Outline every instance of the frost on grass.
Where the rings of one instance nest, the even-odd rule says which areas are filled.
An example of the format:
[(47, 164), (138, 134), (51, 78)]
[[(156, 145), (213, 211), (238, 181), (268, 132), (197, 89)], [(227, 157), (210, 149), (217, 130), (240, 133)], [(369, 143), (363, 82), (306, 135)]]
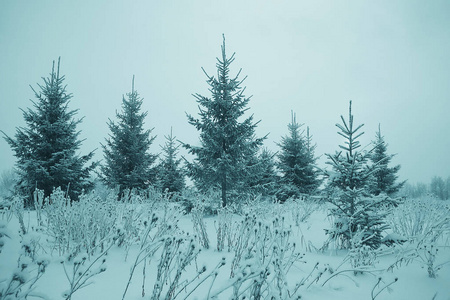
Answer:
[[(112, 279), (123, 278), (108, 291), (101, 291), (110, 297), (160, 299), (292, 299), (321, 297), (333, 293), (347, 298), (355, 294), (368, 299), (381, 299), (389, 290), (401, 299), (405, 291), (396, 288), (398, 282), (408, 282), (410, 273), (427, 275), (437, 282), (450, 276), (448, 244), (449, 240), (448, 223), (443, 222), (448, 214), (446, 202), (401, 203), (388, 212), (385, 222), (392, 227), (384, 233), (389, 242), (376, 249), (362, 243), (367, 230), (354, 230), (351, 241), (353, 247), (344, 250), (331, 242), (327, 251), (308, 247), (301, 241), (323, 233), (328, 224), (324, 213), (331, 205), (318, 201), (288, 201), (283, 204), (259, 201), (253, 198), (241, 204), (240, 209), (219, 209), (216, 216), (196, 215), (203, 224), (195, 229), (193, 215), (183, 215), (183, 205), (152, 191), (149, 199), (134, 193), (128, 202), (118, 202), (115, 197), (108, 198), (108, 193), (84, 195), (77, 203), (70, 203), (59, 190), (54, 192), (52, 201), (44, 202), (40, 211), (21, 211), (26, 232), (22, 231), (17, 212), (11, 220), (4, 219), (0, 227), (0, 237), (3, 242), (0, 263), (11, 253), (12, 246), (16, 245), (14, 263), (0, 273), (0, 299), (11, 297), (33, 298), (54, 291), (52, 275), (61, 278), (58, 294), (69, 300), (98, 292), (100, 286)], [(431, 294), (443, 292), (418, 282), (411, 287), (425, 289)], [(203, 230), (212, 246), (207, 250), (197, 235)], [(429, 219), (419, 214), (425, 211), (434, 217)], [(112, 273), (117, 267), (124, 274)], [(97, 212), (86, 213), (94, 208)]]

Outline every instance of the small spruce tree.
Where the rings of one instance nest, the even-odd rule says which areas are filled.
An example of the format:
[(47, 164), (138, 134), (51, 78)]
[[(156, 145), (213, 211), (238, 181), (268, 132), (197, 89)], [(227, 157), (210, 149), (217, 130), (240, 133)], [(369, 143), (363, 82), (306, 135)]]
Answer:
[(280, 143), (278, 144), (281, 150), (278, 156), (278, 168), (281, 173), (281, 180), (283, 187), (278, 196), (281, 200), (285, 200), (290, 197), (298, 197), (300, 193), (307, 194), (313, 193), (316, 190), (320, 183), (318, 179), (318, 173), (315, 167), (315, 163), (316, 159), (314, 155), (315, 145), (312, 145), (312, 138), (309, 133), (309, 127), (307, 131), (307, 136), (305, 139), (301, 130), (302, 124), (297, 123), (295, 114), (292, 112), (291, 121), (288, 125), (289, 134), (283, 137)]
[(160, 148), (162, 148), (164, 155), (164, 157), (160, 164), (158, 170), (159, 184), (162, 190), (162, 191), (166, 191), (172, 194), (177, 193), (181, 193), (185, 186), (185, 173), (182, 169), (180, 165), (182, 159), (177, 159), (179, 145), (175, 145), (176, 137), (173, 136), (171, 127), (171, 131), (169, 136), (165, 136), (166, 141), (164, 146)]
[[(351, 248), (356, 247), (355, 243), (360, 243), (375, 248), (379, 247), (381, 243), (381, 233), (386, 227), (384, 220), (385, 214), (382, 210), (379, 210), (379, 206), (390, 200), (385, 198), (375, 199), (370, 197), (369, 185), (373, 174), (377, 169), (376, 165), (369, 166), (368, 162), (370, 155), (366, 152), (361, 152), (357, 150), (361, 147), (358, 138), (365, 133), (360, 131), (364, 124), (355, 127), (351, 107), (352, 102), (350, 100), (348, 122), (341, 116), (342, 124), (336, 124), (340, 131), (337, 133), (345, 138), (344, 145), (338, 145), (342, 149), (334, 154), (326, 154), (329, 160), (326, 163), (332, 166), (333, 171), (328, 174), (329, 178), (329, 190), (337, 192), (328, 199), (334, 206), (331, 213), (335, 220), (332, 229), (325, 231), (331, 236), (329, 238), (339, 242), (342, 247), (347, 248)], [(354, 236), (360, 236), (359, 242), (354, 240)]]
[(188, 144), (183, 144), (188, 151), (195, 156), (194, 161), (187, 164), (189, 172), (198, 188), (203, 191), (214, 189), (220, 189), (222, 206), (227, 206), (229, 196), (238, 190), (245, 193), (246, 186), (242, 184), (255, 168), (251, 163), (264, 139), (255, 137), (255, 129), (258, 124), (253, 122), (253, 116), (240, 120), (246, 111), (250, 98), (244, 96), (244, 89), (240, 87), (243, 81), (238, 79), (240, 72), (233, 78), (229, 77), (230, 66), (234, 59), (234, 54), (228, 58), (225, 51), (225, 38), (223, 38), (222, 51), (222, 57), (217, 59), (217, 78), (210, 76), (205, 72), (212, 97), (208, 97), (198, 94), (194, 95), (199, 105), (199, 119), (187, 114), (188, 122), (200, 132), (200, 146), (195, 146)]
[(73, 119), (78, 110), (67, 110), (72, 94), (66, 92), (65, 77), (60, 75), (60, 58), (55, 71), (55, 61), (49, 78), (43, 78), (44, 84), (39, 86), (40, 93), (31, 87), (37, 99), (34, 103), (34, 109), (23, 110), (23, 114), (27, 127), (23, 128), (17, 128), (15, 138), (11, 138), (4, 133), (4, 137), (15, 153), (17, 159), (16, 166), (18, 173), (17, 189), (24, 198), (24, 204), (28, 207), (32, 205), (33, 193), (36, 189), (44, 190), (44, 196), (49, 196), (55, 188), (59, 187), (67, 192), (68, 196), (73, 200), (77, 200), (82, 191), (92, 187), (92, 183), (89, 179), (91, 171), (96, 167), (97, 163), (92, 163), (88, 166), (84, 166), (91, 160), (94, 152), (81, 156), (77, 154), (82, 142), (78, 138), (80, 132), (75, 128), (81, 123), (82, 119)]
[(114, 188), (119, 186), (119, 196), (125, 189), (129, 190), (133, 189), (142, 190), (155, 183), (156, 177), (156, 170), (153, 165), (157, 157), (156, 155), (149, 153), (149, 149), (155, 138), (150, 136), (152, 130), (144, 130), (144, 120), (148, 113), (141, 111), (143, 100), (134, 88), (134, 75), (133, 77), (131, 93), (127, 93), (127, 98), (123, 97), (122, 104), (122, 113), (116, 112), (118, 123), (109, 120), (108, 125), (111, 132), (109, 136), (106, 140), (106, 144), (102, 144), (104, 154), (105, 164), (101, 166), (102, 178), (107, 185)]
[(266, 148), (263, 148), (262, 150), (256, 158), (256, 161), (252, 163), (254, 172), (248, 177), (247, 183), (255, 194), (259, 194), (263, 196), (273, 196), (276, 194), (279, 183), (279, 177), (277, 174), (275, 158), (276, 155)]
[(374, 195), (378, 195), (384, 193), (391, 196), (399, 191), (405, 183), (405, 181), (397, 183), (395, 182), (399, 177), (395, 174), (400, 170), (400, 165), (389, 167), (390, 160), (396, 155), (387, 155), (387, 148), (388, 144), (385, 142), (384, 137), (381, 133), (380, 124), (375, 139), (372, 143), (374, 147), (371, 153), (370, 158), (373, 164), (379, 167), (374, 171), (373, 176), (373, 182), (371, 186), (371, 193)]

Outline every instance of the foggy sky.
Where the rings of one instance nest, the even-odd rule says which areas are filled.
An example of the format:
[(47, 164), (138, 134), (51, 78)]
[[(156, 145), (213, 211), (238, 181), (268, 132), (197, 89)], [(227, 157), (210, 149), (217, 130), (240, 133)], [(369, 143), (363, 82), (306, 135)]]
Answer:
[[(142, 110), (148, 110), (146, 125), (157, 137), (150, 151), (158, 154), (172, 125), (176, 137), (186, 143), (198, 144), (198, 133), (187, 121), (185, 113), (196, 115), (198, 110), (193, 93), (209, 94), (201, 66), (211, 75), (216, 74), (215, 63), (225, 33), (228, 56), (236, 51), (236, 59), (231, 68), (231, 76), (242, 68), (241, 76), (249, 76), (244, 84), (248, 96), (252, 95), (249, 111), (259, 122), (257, 136), (269, 135), (264, 145), (274, 151), (278, 150), (276, 143), (286, 134), (291, 110), (296, 113), (298, 122), (309, 126), (323, 167), (324, 153), (334, 153), (342, 141), (335, 126), (341, 115), (347, 116), (349, 99), (353, 101), (354, 122), (365, 124), (361, 143), (366, 146), (373, 140), (379, 123), (388, 145), (388, 153), (397, 153), (392, 164), (401, 164), (400, 177), (411, 182), (429, 182), (432, 176), (450, 177), (450, 36), (450, 1), (209, 1), (18, 1), (0, 1), (0, 129), (13, 137), (16, 127), (25, 125), (20, 109), (31, 107), (35, 96), (29, 86), (36, 87), (51, 71), (52, 61), (61, 56), (61, 73), (66, 76), (67, 91), (74, 94), (68, 108), (79, 109), (78, 117), (85, 117), (79, 128), (83, 139), (82, 154), (97, 148), (96, 159), (101, 159), (103, 154), (100, 144), (108, 134), (107, 119), (115, 119), (115, 111), (121, 109), (122, 95), (130, 92), (132, 76), (136, 75), (135, 88), (144, 99)], [(0, 139), (0, 171), (12, 168), (16, 160), (8, 144)]]

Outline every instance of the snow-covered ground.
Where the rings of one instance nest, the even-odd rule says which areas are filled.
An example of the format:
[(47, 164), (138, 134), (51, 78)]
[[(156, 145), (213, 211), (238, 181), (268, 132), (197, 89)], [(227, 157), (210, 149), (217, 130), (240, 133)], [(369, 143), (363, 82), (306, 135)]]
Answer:
[[(181, 214), (175, 204), (111, 204), (110, 216), (106, 210), (95, 216), (99, 208), (87, 205), (83, 213), (94, 218), (85, 217), (83, 223), (77, 225), (76, 215), (64, 215), (62, 219), (48, 216), (44, 209), (39, 217), (36, 211), (23, 212), (23, 221), (27, 234), (23, 236), (18, 216), (4, 211), (0, 216), (0, 262), (0, 291), (13, 290), (21, 283), (21, 289), (15, 289), (24, 298), (29, 286), (34, 284), (27, 299), (66, 299), (71, 287), (70, 278), (74, 287), (92, 274), (85, 286), (75, 291), (70, 299), (122, 299), (127, 288), (125, 299), (206, 299), (215, 295), (216, 299), (230, 299), (235, 291), (240, 296), (256, 294), (259, 288), (263, 299), (296, 299), (300, 296), (304, 299), (416, 299), (450, 300), (450, 262), (449, 215), (448, 204), (412, 204), (406, 209), (399, 209), (391, 215), (390, 221), (405, 227), (417, 226), (422, 228), (421, 236), (407, 237), (410, 242), (363, 253), (359, 258), (365, 259), (366, 264), (356, 268), (364, 272), (355, 273), (346, 250), (335, 249), (333, 242), (327, 249), (322, 248), (327, 238), (324, 229), (330, 227), (327, 204), (293, 203), (244, 206), (240, 215), (222, 212), (218, 215), (195, 218), (202, 215), (201, 208), (194, 208), (194, 214)], [(91, 245), (80, 246), (76, 257), (69, 257), (84, 238), (78, 239), (78, 243), (58, 238), (55, 233), (70, 230), (66, 235), (76, 237), (74, 227), (56, 228), (48, 225), (52, 223), (86, 226), (84, 239), (90, 241)], [(428, 231), (435, 231), (435, 241), (418, 241)], [(219, 227), (224, 238), (222, 251), (216, 250)], [(441, 224), (432, 218), (443, 212), (447, 217), (447, 224)], [(47, 267), (40, 278), (34, 283), (39, 265)], [(202, 246), (202, 228), (204, 228), (203, 236), (208, 238), (209, 250)], [(418, 207), (415, 217), (405, 215), (412, 207)], [(429, 266), (436, 271), (436, 278), (429, 278)], [(104, 224), (88, 224), (93, 220), (103, 220)], [(96, 237), (88, 239), (89, 232), (95, 232)], [(174, 294), (168, 293), (173, 283)], [(107, 220), (114, 220), (114, 225), (109, 224)], [(134, 271), (130, 281), (130, 273), (134, 266)], [(426, 216), (431, 207), (433, 212)], [(424, 218), (416, 217), (422, 213)], [(21, 270), (24, 263), (28, 266)], [(92, 268), (86, 268), (93, 262)], [(177, 281), (177, 270), (180, 276)], [(90, 253), (84, 254), (88, 248)]]

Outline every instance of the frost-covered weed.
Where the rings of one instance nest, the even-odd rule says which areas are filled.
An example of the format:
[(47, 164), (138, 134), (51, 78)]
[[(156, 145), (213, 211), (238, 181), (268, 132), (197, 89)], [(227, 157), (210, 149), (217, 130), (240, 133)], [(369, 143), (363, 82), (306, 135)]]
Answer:
[[(49, 257), (45, 255), (38, 255), (38, 238), (32, 233), (26, 233), (22, 238), (22, 249), (18, 260), (18, 264), (15, 270), (8, 274), (4, 272), (0, 272), (0, 300), (7, 299), (27, 299), (27, 297), (42, 297), (33, 291), (38, 281), (44, 273), (50, 261)], [(2, 251), (7, 239), (14, 238), (7, 226), (8, 222), (0, 221), (0, 259), (2, 259)], [(9, 256), (7, 259), (11, 259)]]
[(193, 224), (194, 232), (195, 232), (201, 246), (206, 249), (209, 249), (209, 239), (204, 220), (204, 212), (202, 208), (197, 206), (192, 209), (191, 214)]
[(245, 198), (244, 196), (242, 201), (234, 206), (234, 210), (237, 214), (244, 215), (273, 216), (277, 216), (283, 214), (287, 211), (287, 206), (283, 205), (278, 202), (274, 202), (272, 198), (265, 198), (260, 195), (249, 194)]
[(0, 221), (0, 255), (1, 253), (3, 248), (6, 242), (6, 239), (9, 238), (10, 238), (10, 233), (7, 227), (7, 223), (3, 221)]
[(260, 217), (255, 215), (246, 215), (236, 228), (236, 237), (233, 248), (234, 252), (233, 260), (231, 266), (231, 283), (225, 288), (220, 289), (212, 294), (217, 296), (227, 289), (232, 289), (233, 299), (261, 299), (275, 297), (272, 299), (297, 299), (300, 282), (293, 286), (289, 287), (287, 276), (292, 266), (302, 264), (303, 255), (298, 252), (296, 244), (292, 239), (292, 232), (290, 227), (286, 225), (284, 216), (273, 217), (267, 222), (265, 216)]
[(161, 202), (157, 210), (155, 210), (157, 216), (159, 220), (159, 224), (157, 234), (158, 237), (166, 235), (177, 234), (181, 233), (178, 227), (178, 223), (182, 215), (182, 208), (167, 201), (166, 201)]
[(71, 202), (60, 189), (56, 189), (45, 202), (42, 213), (45, 219), (45, 227), (53, 245), (52, 250), (56, 250), (59, 255), (68, 254), (75, 255), (82, 252), (90, 254), (98, 246), (103, 247), (107, 247), (111, 237), (114, 233), (114, 227), (116, 220), (116, 199), (101, 199), (95, 193), (83, 194), (77, 202)]
[(14, 202), (14, 198), (7, 199), (1, 198), (0, 199), (0, 212), (1, 220), (9, 223), (14, 215), (14, 211), (13, 206)]
[[(150, 260), (158, 249), (162, 246), (163, 239), (156, 235), (158, 231), (156, 229), (158, 225), (158, 219), (154, 214), (150, 222), (145, 224), (146, 230), (142, 237), (138, 254), (137, 254), (133, 265), (130, 272), (130, 276), (123, 294), (122, 299), (124, 299), (128, 290), (130, 284), (137, 266), (143, 263), (143, 267), (144, 281), (145, 281), (146, 270), (146, 266), (147, 260)], [(141, 293), (144, 295), (144, 291)]]
[[(122, 299), (124, 299), (138, 269), (142, 269), (142, 296), (151, 299), (188, 299), (196, 293), (207, 291), (202, 298), (217, 299), (233, 297), (233, 299), (297, 299), (311, 286), (323, 282), (322, 278), (326, 277), (328, 266), (317, 263), (308, 275), (299, 278), (297, 272), (304, 269), (303, 255), (299, 251), (301, 240), (294, 236), (290, 224), (294, 224), (296, 217), (292, 211), (298, 203), (249, 202), (240, 206), (248, 214), (240, 215), (229, 209), (218, 209), (215, 225), (219, 252), (229, 250), (230, 263), (227, 269), (221, 269), (225, 264), (225, 258), (213, 268), (198, 266), (196, 259), (202, 247), (196, 237), (185, 233), (177, 227), (182, 214), (179, 204), (172, 202), (162, 194), (152, 193), (150, 202), (143, 194), (135, 194), (126, 201), (118, 201), (112, 191), (110, 201), (93, 193), (71, 204), (62, 192), (55, 191), (52, 200), (43, 205), (41, 214), (42, 226), (30, 225), (26, 234), (21, 234), (22, 245), (21, 260), (36, 268), (42, 253), (59, 254), (55, 236), (56, 224), (60, 225), (61, 245), (67, 248), (61, 250), (64, 254), (62, 265), (69, 283), (69, 288), (63, 297), (68, 299), (78, 290), (91, 282), (94, 277), (105, 270), (103, 260), (106, 256), (107, 249), (116, 245), (130, 253), (134, 262)], [(366, 229), (360, 227), (351, 234), (349, 253), (344, 262), (352, 268), (341, 271), (333, 270), (327, 281), (341, 274), (346, 277), (347, 272), (372, 272), (380, 252), (363, 243), (364, 239), (368, 238)], [(436, 276), (446, 260), (435, 247), (429, 248), (424, 242), (420, 248), (408, 242), (388, 249), (401, 251), (400, 246), (404, 247), (403, 262), (408, 260), (419, 262), (431, 276)], [(379, 282), (372, 291), (373, 299), (392, 284)], [(28, 282), (19, 289), (26, 291), (38, 273), (32, 273)], [(7, 238), (7, 232), (0, 227), (0, 240)], [(13, 273), (0, 287), (5, 289), (13, 277)], [(316, 203), (308, 203), (307, 212), (313, 207), (321, 209)], [(104, 215), (86, 214), (97, 209)], [(9, 291), (21, 281), (15, 280), (10, 286)], [(229, 279), (223, 283), (220, 279), (229, 275)], [(82, 235), (76, 230), (84, 230), (86, 234)], [(204, 214), (196, 216), (203, 221)], [(207, 223), (202, 222), (205, 233)], [(63, 228), (69, 232), (64, 237)], [(439, 240), (444, 241), (443, 234)], [(46, 236), (51, 233), (50, 239)]]
[[(146, 284), (147, 266), (153, 258), (159, 257), (156, 279), (153, 283), (153, 287), (151, 299), (175, 299), (182, 290), (187, 291), (188, 285), (197, 280), (199, 275), (205, 273), (204, 269), (198, 271), (195, 277), (186, 281), (180, 281), (183, 275), (187, 266), (196, 258), (200, 250), (193, 238), (183, 234), (178, 227), (178, 222), (182, 214), (181, 208), (169, 202), (169, 198), (163, 196), (159, 199), (157, 204), (150, 219), (144, 218), (144, 231), (139, 230), (139, 249), (130, 272), (130, 276), (121, 299), (125, 299), (126, 295), (134, 274), (138, 266), (142, 265), (143, 278), (142, 287), (142, 298), (146, 293)], [(196, 285), (191, 292), (199, 286)]]
[(201, 206), (203, 207), (205, 215), (215, 215), (220, 207), (221, 205), (221, 196), (217, 190), (212, 189), (206, 192), (202, 193), (196, 190), (187, 188), (183, 191), (181, 195), (177, 200), (179, 200), (185, 214), (190, 213), (192, 209), (194, 209), (198, 202), (201, 202)]
[(288, 274), (290, 270), (294, 265), (298, 268), (303, 256), (296, 252), (295, 245), (290, 243), (290, 230), (274, 230), (273, 235), (267, 232), (262, 235), (267, 237), (272, 236), (271, 238), (261, 239), (261, 244), (258, 244), (241, 262), (235, 271), (233, 276), (225, 285), (215, 287), (209, 295), (207, 299), (220, 299), (226, 291), (231, 292), (231, 299), (301, 299), (301, 294), (300, 288), (305, 286), (306, 282), (311, 279), (312, 274), (317, 270), (317, 264), (309, 275), (301, 279), (291, 286), (288, 281)]
[[(180, 283), (181, 277), (186, 268), (198, 255), (200, 251), (193, 238), (172, 236), (164, 239), (164, 243), (161, 254), (157, 270), (156, 280), (154, 284), (151, 300), (160, 300), (158, 299), (170, 300), (175, 298), (181, 290), (185, 289), (184, 285)], [(194, 278), (205, 271), (200, 269), (199, 274), (194, 275)]]
[(234, 255), (231, 266), (231, 272), (230, 277), (234, 277), (236, 271), (241, 261), (247, 252), (251, 251), (251, 248), (255, 246), (254, 242), (256, 235), (255, 237), (254, 231), (256, 231), (257, 220), (256, 219), (256, 215), (251, 215), (253, 216), (246, 215), (243, 220), (242, 220), (234, 226), (235, 229), (233, 235), (232, 241), (233, 245), (232, 248), (234, 252)]
[[(366, 245), (360, 245), (356, 247), (349, 250), (349, 257), (351, 266), (356, 270), (361, 270), (361, 269), (374, 267), (377, 261), (377, 251)], [(359, 272), (361, 271), (355, 271), (355, 274)]]
[(231, 235), (232, 237), (233, 223), (233, 214), (230, 209), (226, 207), (218, 210), (217, 221), (218, 222), (214, 222), (216, 233), (217, 240), (217, 244), (216, 249), (220, 252), (225, 250), (225, 246), (227, 243), (227, 251), (230, 252), (232, 247), (232, 240)]
[(89, 285), (92, 283), (91, 279), (95, 276), (106, 271), (106, 257), (108, 252), (115, 243), (111, 243), (108, 248), (98, 254), (95, 254), (95, 256), (91, 256), (91, 261), (87, 254), (79, 254), (75, 256), (67, 256), (67, 258), (62, 260), (61, 261), (66, 277), (69, 283), (69, 289), (63, 293), (63, 297), (67, 300), (72, 299), (72, 296), (76, 291)]
[(386, 219), (393, 232), (401, 235), (406, 239), (410, 241), (421, 242), (429, 241), (431, 242), (439, 240), (441, 238), (448, 239), (450, 231), (450, 203), (438, 200), (432, 199), (421, 200), (417, 199), (412, 199), (405, 201), (396, 207)]
[(317, 202), (307, 198), (303, 199), (296, 199), (290, 198), (283, 204), (288, 207), (288, 209), (291, 213), (292, 218), (296, 226), (300, 226), (300, 223), (304, 222), (310, 217), (312, 213), (318, 210), (319, 206)]
[[(133, 237), (128, 242), (129, 244), (136, 243), (139, 245), (139, 249), (130, 272), (130, 276), (121, 299), (124, 299), (130, 285), (131, 281), (138, 266), (142, 264), (143, 272), (142, 295), (145, 296), (145, 280), (147, 271), (146, 266), (154, 257), (155, 253), (164, 245), (164, 240), (169, 237), (179, 236), (181, 233), (178, 227), (178, 222), (182, 214), (181, 208), (169, 202), (167, 197), (161, 197), (155, 205), (151, 205), (150, 209), (139, 214), (140, 216), (131, 227), (136, 228), (137, 240)], [(130, 239), (128, 233), (124, 229), (123, 233), (127, 235), (126, 241)], [(151, 211), (151, 215), (147, 214)], [(148, 208), (148, 206), (142, 206)]]
[(130, 205), (122, 203), (117, 205), (117, 213), (116, 211), (117, 220), (115, 225), (116, 229), (121, 235), (118, 241), (118, 247), (124, 247), (128, 249), (133, 244), (139, 241), (141, 234), (141, 230), (147, 220), (144, 212), (151, 212), (151, 210), (145, 210), (142, 208), (135, 205)]
[(42, 190), (36, 189), (33, 193), (33, 202), (36, 214), (38, 226), (42, 225), (42, 211), (44, 199), (44, 191)]
[(428, 246), (426, 245), (425, 245), (416, 249), (417, 257), (423, 264), (427, 269), (428, 275), (431, 278), (435, 278), (437, 277), (437, 273), (440, 269), (442, 265), (449, 262), (448, 260), (447, 262), (440, 264), (436, 264), (436, 259), (438, 254), (439, 248), (432, 244)]
[(22, 253), (21, 254), (28, 257), (32, 259), (33, 263), (35, 261), (38, 256), (42, 254), (46, 254), (47, 250), (46, 252), (45, 245), (41, 240), (45, 240), (45, 237), (43, 236), (41, 231), (39, 227), (38, 228), (23, 235), (21, 241), (21, 249)]
[[(194, 232), (197, 237), (200, 244), (204, 249), (209, 249), (210, 245), (209, 239), (204, 220), (205, 215), (210, 211), (211, 207), (211, 201), (207, 200), (207, 197), (202, 196), (198, 194), (195, 199), (192, 200), (193, 206), (190, 213), (193, 225)], [(218, 207), (213, 211), (217, 212)]]
[(436, 278), (438, 272), (442, 266), (450, 262), (450, 260), (440, 255), (439, 248), (447, 247), (449, 243), (450, 233), (450, 204), (439, 200), (431, 199), (421, 200), (413, 199), (405, 201), (393, 210), (392, 214), (387, 217), (387, 221), (395, 234), (399, 234), (405, 242), (402, 244), (396, 244), (394, 248), (397, 254), (397, 259), (395, 263), (391, 265), (390, 269), (414, 262), (418, 262), (422, 267), (426, 269), (430, 278)]
[(396, 261), (387, 269), (392, 270), (395, 268), (399, 268), (403, 266), (403, 265), (407, 265), (413, 262), (417, 262), (424, 269), (426, 269), (427, 273), (430, 278), (436, 278), (440, 269), (446, 264), (450, 263), (450, 259), (439, 251), (440, 248), (444, 249), (445, 247), (437, 245), (436, 243), (425, 243), (409, 242), (409, 241), (402, 245), (396, 245), (395, 248), (397, 255)]
[(163, 246), (165, 237), (172, 236), (178, 234), (178, 230), (177, 225), (178, 219), (167, 219), (168, 212), (166, 211), (158, 217), (156, 213), (153, 213), (152, 217), (147, 221), (144, 222), (145, 230), (140, 236), (139, 247), (139, 251), (135, 258), (135, 260), (130, 272), (130, 276), (121, 299), (124, 299), (137, 267), (142, 264), (143, 266), (143, 275), (144, 275), (142, 287), (143, 288), (142, 295), (145, 295), (145, 287), (146, 265), (153, 257), (157, 251), (159, 249)]
[(125, 247), (128, 253), (130, 246), (137, 244), (141, 244), (141, 240), (148, 228), (147, 224), (150, 224), (155, 217), (155, 213), (161, 204), (160, 195), (157, 199), (155, 194), (151, 193), (152, 200), (150, 201), (145, 200), (139, 193), (133, 192), (126, 202), (123, 201), (116, 204), (116, 217), (117, 217), (115, 225), (116, 230), (121, 234), (118, 241), (118, 247)]
[(7, 210), (3, 212), (3, 217), (6, 217), (6, 221), (9, 222), (12, 218), (14, 216), (16, 217), (19, 223), (20, 227), (20, 233), (22, 234), (26, 234), (27, 232), (27, 226), (25, 226), (24, 215), (25, 217), (25, 210), (23, 204), (23, 199), (17, 196), (14, 196), (13, 198), (9, 200), (9, 205)]
[(44, 296), (33, 291), (35, 290), (36, 284), (45, 272), (46, 268), (49, 264), (51, 259), (45, 256), (38, 257), (35, 262), (32, 262), (30, 258), (25, 256), (21, 256), (18, 261), (18, 266), (7, 279), (0, 278), (0, 300), (27, 299), (28, 297), (45, 298)]
[[(375, 277), (377, 277), (377, 280), (371, 291), (371, 299), (374, 300), (384, 291), (386, 290), (390, 293), (392, 291), (391, 286), (397, 282), (398, 281), (398, 277), (396, 277), (392, 280), (387, 282), (381, 276), (377, 276), (377, 272), (376, 272), (369, 270), (364, 270), (364, 269), (360, 272), (369, 274)], [(323, 286), (328, 282), (333, 279), (342, 276), (354, 281), (355, 285), (359, 286), (357, 282), (356, 282), (350, 277), (345, 273), (351, 272), (355, 271), (351, 269), (345, 269), (347, 270), (343, 270), (331, 273), (331, 276), (324, 280), (321, 285)]]
[(394, 280), (390, 282), (386, 283), (384, 281), (382, 277), (379, 277), (376, 284), (374, 286), (371, 291), (371, 296), (372, 300), (375, 300), (384, 290), (388, 290), (386, 291), (390, 292), (392, 291), (391, 286), (398, 281), (398, 277), (394, 278)]

